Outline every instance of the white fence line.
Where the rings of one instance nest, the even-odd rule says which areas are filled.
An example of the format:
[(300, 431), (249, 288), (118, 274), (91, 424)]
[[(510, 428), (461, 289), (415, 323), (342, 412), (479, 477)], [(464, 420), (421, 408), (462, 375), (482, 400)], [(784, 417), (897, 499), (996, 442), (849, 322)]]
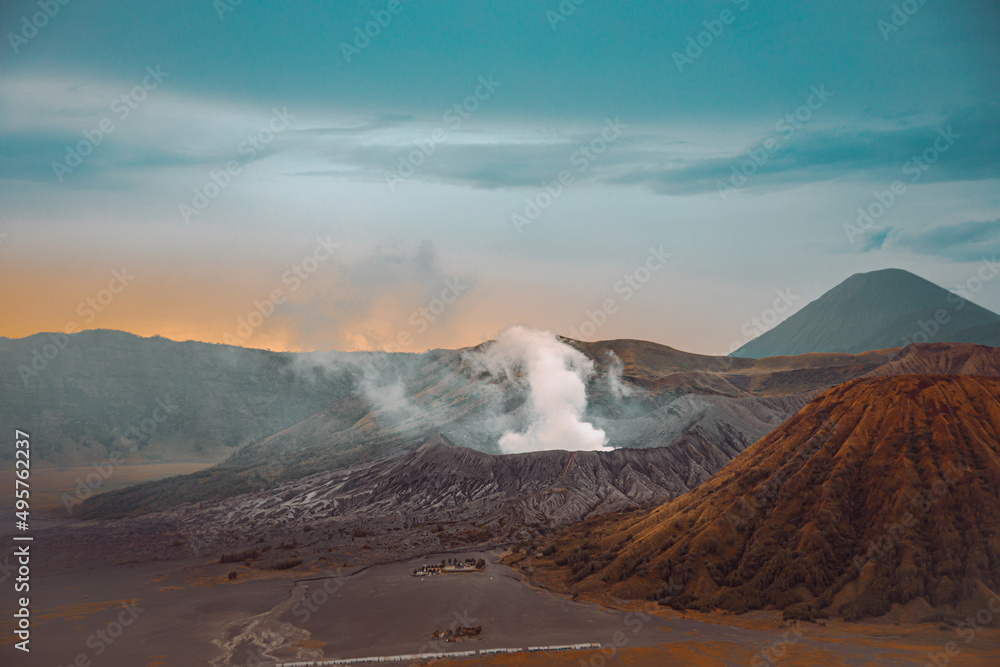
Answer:
[(473, 650), (459, 652), (412, 654), (385, 656), (304, 661), (280, 662), (276, 663), (276, 667), (322, 667), (330, 665), (338, 665), (399, 662), (443, 658), (455, 658), (526, 652), (559, 651), (596, 649), (601, 648), (601, 644), (589, 643), (579, 644), (544, 646), (522, 648), (501, 648)]

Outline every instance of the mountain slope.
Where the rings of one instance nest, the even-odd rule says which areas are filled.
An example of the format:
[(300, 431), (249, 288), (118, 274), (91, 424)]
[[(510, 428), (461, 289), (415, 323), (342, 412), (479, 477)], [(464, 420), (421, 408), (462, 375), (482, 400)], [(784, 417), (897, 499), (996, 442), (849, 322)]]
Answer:
[[(141, 337), (118, 331), (94, 330), (71, 335), (41, 334), (15, 340), (0, 338), (0, 421), (18, 424), (37, 438), (36, 464), (87, 465), (119, 455), (134, 461), (220, 460), (244, 446), (301, 424), (283, 445), (287, 450), (321, 444), (339, 451), (374, 448), (384, 453), (401, 446), (414, 447), (439, 430), (476, 449), (496, 452), (496, 441), (505, 430), (518, 427), (525, 394), (517, 388), (470, 375), (462, 365), (467, 350), (434, 350), (423, 354), (347, 353), (280, 353), (229, 346)], [(755, 375), (755, 361), (690, 354), (640, 340), (578, 344), (597, 362), (598, 374), (588, 388), (594, 418), (615, 424), (685, 395), (776, 396), (815, 390), (816, 383), (757, 390), (770, 371)], [(624, 384), (640, 391), (624, 398), (610, 387), (608, 350), (620, 350)], [(618, 446), (658, 446), (628, 438), (631, 427), (623, 422), (615, 441)], [(828, 363), (852, 378), (864, 371), (838, 359)], [(775, 425), (790, 414), (778, 410), (764, 421)], [(747, 432), (747, 445), (762, 434), (755, 426)]]
[[(312, 474), (385, 458), (416, 447), (437, 432), (476, 450), (498, 454), (497, 441), (507, 431), (524, 429), (528, 422), (526, 389), (510, 381), (481, 376), (465, 363), (466, 350), (438, 351), (398, 359), (379, 381), (381, 389), (353, 397), (353, 402), (334, 403), (295, 425), (243, 447), (221, 465), (191, 475), (152, 482), (112, 492), (107, 500), (97, 497), (86, 501), (88, 515), (110, 518), (122, 512), (158, 511), (175, 505), (259, 490)], [(666, 447), (688, 489), (698, 485), (805, 405), (819, 391), (877, 370), (900, 355), (897, 349), (858, 354), (814, 354), (758, 360), (692, 355), (644, 341), (610, 341), (602, 343), (573, 343), (594, 359), (596, 372), (587, 387), (588, 405), (584, 418), (606, 432), (610, 444), (621, 449)], [(931, 355), (949, 354), (945, 345)]]
[[(200, 552), (239, 552), (257, 548), (258, 540), (285, 544), (296, 541), (301, 550), (315, 548), (317, 552), (350, 550), (353, 537), (364, 537), (366, 558), (430, 552), (453, 546), (453, 542), (498, 544), (532, 536), (536, 528), (559, 527), (613, 511), (652, 508), (686, 490), (685, 471), (668, 449), (623, 449), (610, 452), (581, 452), (549, 451), (496, 456), (456, 445), (437, 434), (415, 450), (371, 464), (315, 475), (223, 501), (207, 501), (184, 507), (182, 511), (147, 515), (107, 523), (105, 533), (119, 558), (184, 557), (194, 544)], [(185, 536), (188, 545), (175, 544), (177, 534)]]
[(852, 276), (773, 328), (733, 352), (730, 356), (756, 358), (817, 352), (854, 352), (900, 347), (910, 343), (947, 342), (996, 343), (1000, 332), (1000, 316), (909, 272), (897, 269), (886, 269)]
[[(525, 429), (529, 419), (526, 389), (507, 379), (500, 381), (479, 374), (464, 361), (467, 350), (439, 350), (420, 355), (407, 355), (382, 371), (376, 387), (348, 402), (333, 402), (301, 422), (243, 447), (221, 465), (183, 477), (161, 480), (111, 492), (113, 500), (89, 499), (87, 511), (108, 518), (120, 511), (156, 511), (179, 504), (249, 492), (316, 473), (380, 459), (417, 446), (437, 432), (480, 452), (499, 453), (497, 442), (504, 432)], [(816, 391), (875, 369), (897, 354), (891, 350), (859, 355), (808, 355), (801, 359), (754, 360), (694, 355), (644, 341), (611, 341), (604, 343), (574, 343), (595, 361), (596, 373), (587, 386), (588, 408), (584, 418), (605, 431), (611, 445), (621, 448), (669, 447), (675, 464), (684, 468), (679, 474), (688, 489), (703, 481), (747, 447), (800, 409)], [(360, 388), (368, 376), (352, 371)]]
[(1000, 376), (1000, 348), (968, 344), (941, 343), (935, 344), (906, 346), (895, 358), (866, 374), (870, 377), (888, 377), (893, 375), (914, 374), (969, 375)]
[(617, 597), (658, 599), (676, 608), (724, 609), (736, 612), (767, 608), (784, 609), (787, 617), (840, 616), (849, 620), (886, 614), (895, 606), (912, 621), (977, 611), (1000, 590), (1000, 378), (906, 375), (855, 380), (827, 391), (701, 486), (653, 511), (576, 526), (555, 542), (552, 556), (533, 560), (551, 583), (578, 592), (609, 592)]
[[(21, 339), (0, 339), (0, 421), (27, 430), (39, 444), (33, 450), (34, 464), (79, 465), (108, 460), (113, 454), (137, 460), (170, 461), (194, 459), (221, 460), (240, 447), (293, 425), (330, 405), (338, 406), (334, 419), (348, 427), (368, 411), (358, 397), (362, 374), (348, 362), (336, 370), (315, 369), (305, 373), (298, 365), (299, 355), (195, 342), (177, 342), (158, 337), (144, 338), (119, 331), (97, 330), (68, 335), (41, 334)], [(14, 457), (12, 449), (2, 456)]]

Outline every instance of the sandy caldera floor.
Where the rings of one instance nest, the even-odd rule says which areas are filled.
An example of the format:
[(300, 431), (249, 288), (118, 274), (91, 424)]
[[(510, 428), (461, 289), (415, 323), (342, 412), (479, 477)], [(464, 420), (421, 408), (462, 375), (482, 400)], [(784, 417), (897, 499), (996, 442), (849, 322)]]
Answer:
[[(327, 658), (593, 642), (602, 646), (600, 651), (529, 654), (447, 661), (456, 665), (800, 665), (1000, 665), (1000, 631), (982, 629), (972, 634), (934, 627), (834, 623), (788, 627), (775, 615), (681, 614), (649, 604), (621, 605), (574, 601), (531, 586), (516, 572), (498, 562), (499, 552), (454, 552), (369, 567), (331, 567), (337, 557), (311, 559), (287, 571), (266, 571), (204, 559), (119, 563), (113, 560), (81, 562), (71, 550), (47, 551), (46, 533), (69, 528), (54, 525), (37, 533), (33, 548), (31, 605), (33, 629), (30, 657), (14, 650), (10, 610), (14, 607), (11, 580), (3, 581), (4, 616), (0, 624), (0, 664), (63, 666), (74, 664), (150, 667), (171, 665), (224, 667), (261, 664), (262, 659)], [(410, 575), (415, 567), (453, 557), (487, 559), (485, 571), (419, 578)], [(434, 632), (459, 626), (483, 626), (480, 638), (454, 643), (431, 639)], [(83, 531), (79, 538), (100, 540), (100, 533)], [(226, 573), (236, 570), (239, 576), (231, 583)]]

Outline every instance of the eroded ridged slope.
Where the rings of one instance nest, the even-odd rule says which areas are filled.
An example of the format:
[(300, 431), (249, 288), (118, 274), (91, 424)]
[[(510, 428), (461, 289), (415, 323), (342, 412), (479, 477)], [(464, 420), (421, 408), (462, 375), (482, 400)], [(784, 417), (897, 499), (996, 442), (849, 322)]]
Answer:
[(851, 619), (884, 614), (897, 602), (927, 617), (953, 613), (1000, 591), (1000, 384), (997, 378), (908, 375), (850, 381), (826, 392), (698, 488), (646, 514), (579, 526), (560, 538), (538, 563), (554, 581), (578, 591), (607, 591), (621, 597), (658, 599), (674, 607), (721, 608), (737, 612), (776, 607), (797, 618), (829, 613)]

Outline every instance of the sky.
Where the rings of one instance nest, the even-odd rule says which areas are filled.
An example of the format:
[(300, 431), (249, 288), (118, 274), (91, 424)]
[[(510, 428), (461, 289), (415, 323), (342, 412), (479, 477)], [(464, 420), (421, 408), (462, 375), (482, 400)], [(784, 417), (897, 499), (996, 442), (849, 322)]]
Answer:
[(417, 350), (475, 345), (518, 323), (588, 340), (639, 338), (698, 353), (726, 354), (752, 337), (758, 320), (772, 326), (854, 273), (892, 267), (909, 270), (1000, 312), (1000, 282), (972, 280), (1000, 248), (1000, 7), (996, 1), (638, 2), (581, 0), (454, 3), (429, 0), (270, 3), (231, 0), (154, 3), (10, 0), (0, 10), (0, 336), (100, 328), (281, 350)]

